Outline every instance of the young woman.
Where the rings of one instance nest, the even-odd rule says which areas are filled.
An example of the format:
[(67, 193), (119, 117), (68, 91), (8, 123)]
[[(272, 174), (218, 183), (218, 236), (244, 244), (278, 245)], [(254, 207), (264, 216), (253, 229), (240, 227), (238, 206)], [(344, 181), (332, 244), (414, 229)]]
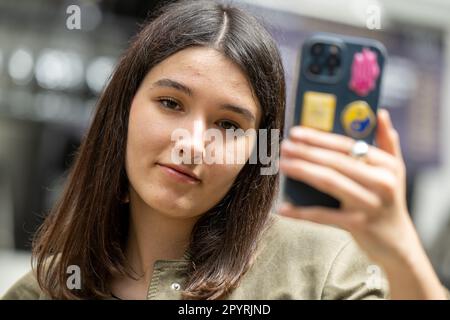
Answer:
[[(80, 149), (61, 198), (38, 232), (33, 245), (34, 268), (5, 294), (6, 299), (350, 299), (386, 298), (445, 299), (446, 292), (436, 276), (416, 234), (405, 205), (405, 167), (401, 156), (398, 138), (386, 111), (380, 111), (376, 148), (371, 146), (364, 162), (346, 155), (355, 142), (350, 138), (298, 127), (292, 129), (281, 150), (281, 169), (288, 176), (309, 183), (341, 200), (342, 209), (281, 207), (278, 216), (271, 211), (278, 189), (279, 174), (261, 175), (261, 161), (253, 164), (249, 162), (250, 152), (245, 153), (246, 163), (173, 163), (173, 150), (191, 159), (202, 159), (207, 147), (202, 134), (210, 128), (224, 133), (228, 129), (283, 130), (285, 102), (285, 85), (283, 68), (276, 45), (266, 30), (251, 16), (237, 8), (208, 1), (183, 1), (166, 6), (146, 24), (123, 56), (99, 101), (93, 121)], [(260, 142), (257, 136), (242, 135), (225, 141), (224, 148), (234, 147), (245, 141), (254, 149)], [(172, 140), (173, 131), (184, 128), (193, 136), (181, 142)], [(267, 151), (273, 142), (268, 134)]]

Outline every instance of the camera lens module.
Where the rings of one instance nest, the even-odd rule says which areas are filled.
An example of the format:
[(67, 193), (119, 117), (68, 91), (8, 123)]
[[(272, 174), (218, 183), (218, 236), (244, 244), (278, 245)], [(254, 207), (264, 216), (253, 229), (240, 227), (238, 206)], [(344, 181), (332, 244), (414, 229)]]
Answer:
[(327, 64), (328, 66), (333, 68), (339, 66), (340, 64), (340, 58), (338, 56), (334, 55), (330, 55), (327, 60)]
[(311, 54), (314, 56), (318, 56), (322, 54), (324, 50), (324, 45), (321, 43), (317, 43), (313, 45), (312, 44), (311, 50)]
[(310, 65), (309, 68), (308, 67), (310, 73), (316, 75), (320, 74), (322, 70), (320, 66), (321, 65), (319, 65), (315, 63), (314, 63)]

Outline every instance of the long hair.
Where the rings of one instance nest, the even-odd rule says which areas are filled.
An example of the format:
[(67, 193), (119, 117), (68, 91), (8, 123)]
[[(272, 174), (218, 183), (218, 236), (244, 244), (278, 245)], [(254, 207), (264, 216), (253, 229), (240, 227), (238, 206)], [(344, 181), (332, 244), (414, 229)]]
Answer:
[[(210, 47), (219, 51), (240, 67), (247, 77), (261, 108), (262, 117), (259, 129), (278, 129), (283, 132), (285, 101), (285, 85), (284, 72), (279, 52), (270, 34), (255, 17), (236, 7), (211, 1), (182, 1), (165, 5), (149, 18), (120, 59), (106, 87), (98, 101), (92, 122), (77, 153), (61, 196), (39, 229), (33, 241), (33, 264), (39, 284), (49, 297), (60, 299), (98, 299), (110, 297), (109, 281), (113, 276), (131, 274), (125, 256), (125, 245), (127, 237), (129, 206), (121, 201), (128, 190), (129, 184), (124, 166), (129, 113), (132, 100), (145, 76), (153, 67), (178, 51), (194, 46)], [(251, 265), (256, 253), (258, 240), (271, 221), (271, 209), (279, 188), (279, 174), (261, 175), (260, 170), (262, 166), (258, 158), (258, 164), (246, 163), (228, 192), (216, 205), (201, 216), (192, 230), (189, 248), (193, 262), (188, 272), (186, 285), (182, 296), (187, 299), (220, 299), (237, 286), (242, 276)], [(69, 265), (76, 265), (81, 269), (82, 287), (79, 291), (66, 288), (67, 269)], [(267, 146), (268, 154), (272, 156), (272, 138), (268, 133)]]

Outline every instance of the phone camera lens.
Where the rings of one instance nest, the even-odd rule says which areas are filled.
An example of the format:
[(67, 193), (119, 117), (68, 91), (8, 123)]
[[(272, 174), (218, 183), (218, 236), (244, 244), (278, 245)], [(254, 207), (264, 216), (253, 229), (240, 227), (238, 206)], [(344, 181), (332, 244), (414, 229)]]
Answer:
[(333, 68), (339, 66), (340, 64), (340, 58), (335, 55), (331, 55), (327, 60), (327, 62), (328, 66)]
[(314, 44), (311, 48), (311, 54), (314, 56), (318, 56), (322, 54), (323, 52), (324, 47), (323, 44), (319, 43)]
[(331, 55), (338, 55), (340, 50), (339, 47), (335, 46), (336, 45), (332, 45), (329, 47), (329, 51)]
[(317, 75), (321, 73), (321, 67), (317, 64), (311, 64), (309, 67), (309, 72), (315, 75)]

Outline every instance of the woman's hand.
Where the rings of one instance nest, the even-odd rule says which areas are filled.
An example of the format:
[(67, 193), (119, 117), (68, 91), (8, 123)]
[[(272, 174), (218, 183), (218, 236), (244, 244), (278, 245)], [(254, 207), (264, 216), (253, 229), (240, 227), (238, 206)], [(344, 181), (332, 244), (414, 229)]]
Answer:
[[(279, 210), (281, 215), (307, 220), (319, 223), (335, 225), (350, 232), (355, 240), (373, 261), (383, 266), (389, 279), (392, 298), (445, 298), (444, 292), (422, 247), (406, 206), (406, 171), (401, 152), (398, 134), (392, 125), (388, 112), (381, 109), (378, 113), (378, 125), (376, 135), (377, 147), (371, 145), (364, 162), (347, 155), (356, 141), (346, 136), (323, 132), (303, 127), (292, 127), (289, 138), (282, 142), (281, 150), (280, 169), (286, 175), (294, 179), (302, 181), (325, 193), (329, 194), (341, 201), (341, 209), (336, 209), (321, 207), (296, 207), (285, 203)], [(405, 268), (411, 271), (411, 274), (405, 273)], [(416, 285), (413, 289), (411, 282)]]

